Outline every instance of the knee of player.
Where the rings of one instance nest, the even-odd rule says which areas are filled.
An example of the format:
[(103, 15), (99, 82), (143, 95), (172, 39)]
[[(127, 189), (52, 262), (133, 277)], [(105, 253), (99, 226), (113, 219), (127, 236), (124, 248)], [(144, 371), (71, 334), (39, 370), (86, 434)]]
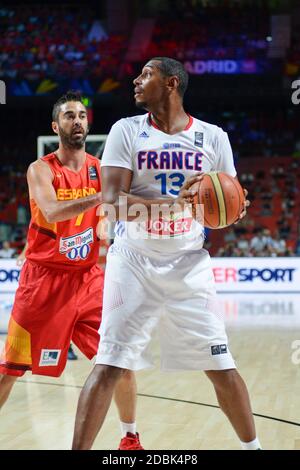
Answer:
[(240, 381), (240, 377), (236, 369), (229, 369), (223, 371), (224, 373), (224, 385), (226, 385), (228, 387), (236, 386)]
[(117, 381), (122, 375), (123, 369), (115, 367), (108, 365), (102, 365), (96, 364), (91, 375), (92, 381), (94, 383), (100, 383), (104, 386), (106, 385), (108, 386)]
[(127, 369), (123, 369), (122, 378), (122, 380), (127, 382), (130, 383), (135, 382), (135, 375), (133, 371)]
[(207, 374), (210, 379), (213, 383), (216, 388), (219, 389), (223, 389), (227, 390), (237, 385), (240, 381), (241, 380), (239, 375), (236, 369), (226, 369), (228, 370), (208, 371), (207, 370)]

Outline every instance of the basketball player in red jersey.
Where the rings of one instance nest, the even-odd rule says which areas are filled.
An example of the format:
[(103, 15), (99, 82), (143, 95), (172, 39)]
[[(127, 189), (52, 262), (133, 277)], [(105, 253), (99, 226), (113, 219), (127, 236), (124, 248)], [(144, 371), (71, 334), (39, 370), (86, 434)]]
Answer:
[[(30, 196), (31, 218), (27, 240), (26, 260), (22, 270), (8, 329), (8, 334), (5, 346), (0, 359), (0, 407), (5, 403), (17, 378), (23, 376), (28, 369), (34, 374), (59, 377), (65, 367), (71, 339), (90, 360), (97, 354), (102, 306), (103, 272), (97, 264), (99, 253), (99, 241), (96, 230), (99, 219), (97, 215), (97, 206), (101, 205), (100, 169), (99, 160), (85, 152), (85, 142), (88, 131), (87, 111), (78, 94), (70, 92), (54, 103), (52, 129), (59, 137), (59, 146), (58, 150), (32, 163), (29, 167), (27, 175)], [(136, 385), (134, 374), (128, 370), (119, 381), (115, 396), (120, 415), (122, 434), (120, 450), (133, 450), (142, 449), (135, 428)]]

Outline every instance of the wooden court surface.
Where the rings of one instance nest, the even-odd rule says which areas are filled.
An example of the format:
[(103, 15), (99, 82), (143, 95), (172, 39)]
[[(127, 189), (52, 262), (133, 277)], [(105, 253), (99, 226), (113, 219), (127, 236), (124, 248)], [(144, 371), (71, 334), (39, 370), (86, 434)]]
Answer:
[[(202, 372), (161, 373), (159, 369), (159, 346), (154, 344), (154, 354), (157, 360), (157, 369), (139, 372), (137, 376), (139, 396), (138, 401), (138, 428), (143, 446), (148, 450), (155, 449), (239, 449), (239, 442), (227, 420), (218, 407), (212, 386)], [(259, 437), (265, 449), (300, 449), (300, 364), (292, 363), (292, 342), (300, 339), (300, 331), (295, 329), (269, 328), (264, 330), (260, 328), (238, 328), (228, 329), (231, 350), (238, 365), (239, 371), (247, 383), (250, 393)], [(17, 382), (10, 398), (0, 413), (0, 449), (69, 449), (71, 444), (74, 420), (77, 402), (81, 387), (93, 365), (80, 354), (79, 361), (69, 362), (63, 376), (57, 379), (27, 374)], [(120, 440), (119, 423), (115, 407), (112, 405), (103, 428), (94, 443), (94, 449), (116, 449)]]

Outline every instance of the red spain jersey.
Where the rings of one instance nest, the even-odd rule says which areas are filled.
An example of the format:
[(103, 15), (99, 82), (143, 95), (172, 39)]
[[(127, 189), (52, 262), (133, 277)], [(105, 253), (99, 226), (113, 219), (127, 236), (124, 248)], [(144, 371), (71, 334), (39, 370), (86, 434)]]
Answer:
[[(29, 245), (26, 254), (26, 258), (42, 265), (60, 269), (89, 268), (97, 262), (99, 255), (99, 241), (97, 237), (96, 230), (99, 219), (97, 215), (97, 206), (69, 220), (48, 224), (34, 199), (30, 199), (31, 217), (27, 240)], [(52, 184), (55, 190), (58, 201), (68, 201), (88, 196), (99, 192), (101, 187), (100, 178), (100, 164), (98, 159), (88, 154), (84, 164), (79, 172), (75, 172), (63, 166), (54, 152), (43, 157), (42, 160), (49, 165), (54, 177)]]

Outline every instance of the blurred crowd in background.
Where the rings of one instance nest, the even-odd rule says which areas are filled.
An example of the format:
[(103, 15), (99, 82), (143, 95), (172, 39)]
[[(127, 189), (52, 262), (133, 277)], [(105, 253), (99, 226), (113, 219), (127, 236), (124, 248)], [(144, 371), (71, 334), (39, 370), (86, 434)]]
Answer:
[(0, 17), (3, 28), (0, 37), (1, 46), (0, 57), (0, 77), (36, 79), (41, 78), (56, 78), (61, 75), (67, 77), (93, 76), (98, 77), (115, 75), (127, 45), (126, 37), (119, 35), (108, 35), (99, 22), (94, 20), (93, 12), (89, 9), (81, 6), (71, 9), (67, 6), (58, 6), (54, 8), (50, 5), (15, 8), (5, 8), (0, 11)]
[[(132, 69), (125, 53), (129, 45), (130, 37), (126, 34), (108, 34), (104, 24), (96, 19), (92, 10), (82, 6), (72, 7), (57, 4), (55, 9), (50, 5), (32, 6), (1, 8), (0, 13), (1, 29), (0, 76), (13, 78), (20, 77), (32, 79), (44, 77), (56, 77), (60, 74), (73, 77), (90, 76), (122, 76), (122, 74), (132, 74)], [(265, 58), (268, 50), (269, 32), (269, 16), (267, 10), (261, 7), (258, 14), (257, 7), (240, 8), (236, 6), (228, 9), (228, 3), (202, 8), (193, 7), (192, 2), (181, 2), (180, 7), (175, 1), (170, 9), (156, 16), (151, 36), (139, 60), (145, 60), (149, 57), (158, 55), (171, 56), (180, 60), (195, 59), (256, 59)]]

